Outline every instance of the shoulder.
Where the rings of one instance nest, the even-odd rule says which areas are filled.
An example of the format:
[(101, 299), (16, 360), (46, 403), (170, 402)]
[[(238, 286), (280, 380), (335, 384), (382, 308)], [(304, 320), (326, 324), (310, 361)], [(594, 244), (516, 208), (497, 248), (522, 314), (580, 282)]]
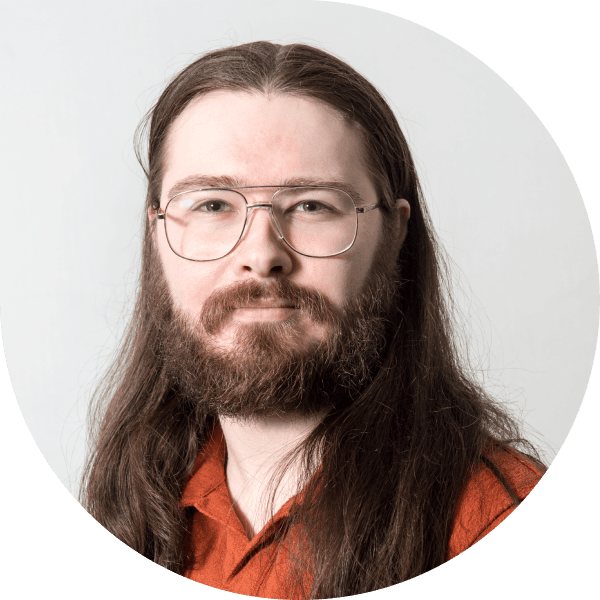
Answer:
[(526, 456), (512, 449), (497, 449), (489, 453), (478, 463), (469, 477), (458, 499), (452, 523), (447, 556), (448, 561), (480, 540), (502, 522), (531, 491), (543, 475), (543, 470)]

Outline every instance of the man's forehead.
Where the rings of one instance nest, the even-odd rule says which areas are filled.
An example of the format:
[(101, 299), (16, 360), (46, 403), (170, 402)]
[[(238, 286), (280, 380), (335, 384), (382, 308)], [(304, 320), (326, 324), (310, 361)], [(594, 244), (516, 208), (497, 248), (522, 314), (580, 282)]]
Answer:
[(242, 187), (310, 185), (336, 187), (349, 193), (358, 205), (369, 204), (373, 200), (362, 202), (369, 183), (364, 157), (364, 144), (360, 132), (332, 110), (327, 110), (319, 103), (306, 98), (283, 95), (271, 97), (261, 94), (219, 92), (206, 95), (195, 101), (187, 107), (173, 125), (165, 146), (163, 192), (163, 200), (193, 188), (216, 187), (238, 188)]
[(322, 102), (307, 96), (295, 94), (280, 93), (274, 94), (251, 90), (218, 90), (200, 94), (189, 102), (176, 118), (172, 127), (183, 126), (188, 120), (206, 117), (210, 121), (216, 116), (229, 116), (233, 117), (266, 107), (271, 115), (275, 117), (287, 111), (289, 107), (297, 109), (311, 107), (315, 113), (327, 113), (330, 117), (334, 117), (342, 122), (344, 121), (337, 111)]

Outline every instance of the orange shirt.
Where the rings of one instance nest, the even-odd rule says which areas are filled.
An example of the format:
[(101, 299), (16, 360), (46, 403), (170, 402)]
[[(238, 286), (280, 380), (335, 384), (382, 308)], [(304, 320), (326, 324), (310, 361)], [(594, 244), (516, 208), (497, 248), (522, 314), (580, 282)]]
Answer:
[[(456, 556), (477, 542), (495, 528), (515, 510), (516, 506), (504, 486), (493, 472), (481, 462), (461, 492), (455, 511), (447, 555), (448, 560)], [(496, 465), (519, 500), (523, 500), (535, 486), (543, 474), (530, 462), (517, 453), (498, 449), (495, 453), (486, 456)]]
[(216, 425), (210, 440), (196, 462), (192, 476), (185, 487), (181, 502), (182, 507), (194, 507), (192, 526), (192, 534), (195, 544), (194, 569), (184, 575), (201, 583), (235, 593), (268, 598), (288, 598), (285, 576), (287, 571), (284, 552), (277, 552), (277, 544), (273, 543), (274, 534), (283, 523), (293, 502), (292, 498), (279, 510), (271, 521), (252, 540), (248, 540), (244, 529), (233, 509), (226, 483), (224, 461), (226, 448), (222, 430)]
[[(250, 541), (233, 509), (226, 483), (224, 464), (226, 446), (221, 429), (216, 426), (212, 438), (198, 458), (192, 476), (185, 487), (181, 502), (182, 507), (193, 507), (192, 536), (195, 542), (195, 565), (185, 576), (206, 585), (236, 593), (267, 598), (288, 598), (289, 592), (286, 583), (286, 553), (274, 541), (274, 535), (284, 522), (293, 501), (289, 500), (266, 526)], [(461, 493), (453, 521), (447, 557), (452, 558), (465, 550), (485, 536), (511, 513), (515, 506), (504, 486), (488, 468), (481, 464)], [(519, 499), (523, 499), (533, 488), (542, 474), (517, 454), (499, 450), (488, 458), (497, 465)]]

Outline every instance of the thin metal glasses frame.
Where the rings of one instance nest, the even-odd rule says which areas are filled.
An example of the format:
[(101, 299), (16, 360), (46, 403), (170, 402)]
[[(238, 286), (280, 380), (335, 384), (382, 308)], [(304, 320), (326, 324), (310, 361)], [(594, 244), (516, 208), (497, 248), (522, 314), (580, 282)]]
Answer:
[[(358, 216), (353, 239), (347, 247), (338, 252), (323, 256), (315, 256), (297, 251), (285, 238), (280, 229), (273, 211), (273, 201), (278, 194), (286, 190), (307, 188), (335, 190), (348, 196), (354, 205), (357, 215), (365, 213), (382, 206), (380, 202), (364, 207), (357, 207), (354, 198), (347, 192), (338, 188), (329, 186), (294, 185), (290, 186), (248, 186), (233, 188), (201, 188), (188, 190), (178, 193), (169, 199), (164, 210), (159, 207), (156, 211), (156, 218), (165, 222), (165, 235), (170, 248), (175, 254), (181, 258), (195, 262), (209, 262), (223, 258), (233, 252), (241, 242), (247, 230), (249, 221), (248, 217), (250, 209), (261, 208), (269, 210), (271, 221), (278, 236), (290, 249), (300, 255), (312, 258), (327, 258), (340, 255), (349, 250), (355, 243), (358, 232)], [(220, 257), (209, 259), (193, 259), (182, 256), (173, 249), (167, 232), (166, 215), (169, 204), (176, 198), (184, 194), (205, 191), (228, 191), (238, 193), (244, 200), (246, 204), (246, 214), (242, 232), (230, 251)], [(277, 188), (268, 203), (248, 204), (248, 199), (238, 190), (270, 189)]]

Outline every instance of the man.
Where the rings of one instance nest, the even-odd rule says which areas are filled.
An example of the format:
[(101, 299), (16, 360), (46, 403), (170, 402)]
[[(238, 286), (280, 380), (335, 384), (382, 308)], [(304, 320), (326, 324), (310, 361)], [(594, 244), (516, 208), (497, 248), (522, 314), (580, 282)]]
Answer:
[(140, 291), (128, 335), (100, 396), (90, 455), (84, 481), (84, 505), (114, 535), (155, 562), (202, 583), (244, 594), (273, 598), (336, 597), (362, 593), (398, 583), (432, 569), (469, 547), (503, 520), (537, 483), (544, 467), (510, 445), (526, 446), (512, 420), (469, 376), (454, 345), (438, 245), (431, 229), (408, 146), (391, 110), (373, 86), (342, 61), (306, 45), (282, 46), (260, 42), (212, 52), (190, 65), (172, 81), (148, 116), (147, 210)]

